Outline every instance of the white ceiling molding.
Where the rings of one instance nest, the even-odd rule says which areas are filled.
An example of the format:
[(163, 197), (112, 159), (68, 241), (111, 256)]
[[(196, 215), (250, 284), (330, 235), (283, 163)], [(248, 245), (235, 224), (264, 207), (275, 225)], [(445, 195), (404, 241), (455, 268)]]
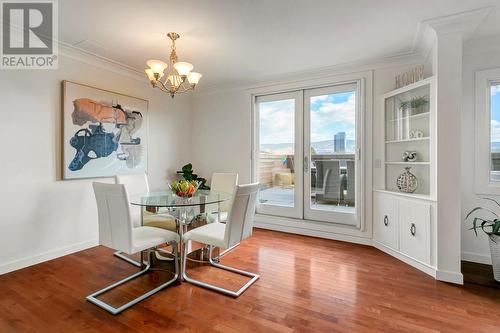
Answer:
[(466, 40), (476, 31), (479, 26), (485, 19), (492, 10), (492, 7), (485, 7), (454, 14), (423, 21), (421, 25), (430, 27), (438, 33), (446, 33), (461, 32)]
[(144, 73), (135, 68), (111, 59), (99, 55), (82, 49), (78, 47), (65, 43), (61, 41), (57, 41), (59, 46), (59, 56), (63, 56), (72, 59), (121, 75), (144, 83), (146, 85), (150, 85)]
[(415, 53), (405, 52), (405, 53), (394, 55), (341, 64), (310, 70), (295, 72), (282, 75), (268, 77), (257, 81), (242, 81), (238, 83), (233, 83), (204, 86), (194, 92), (194, 96), (204, 96), (223, 92), (262, 88), (268, 86), (273, 86), (285, 82), (290, 83), (295, 81), (314, 80), (340, 75), (393, 67), (400, 66), (417, 64), (425, 62), (425, 58), (419, 53)]
[(460, 32), (463, 34), (464, 41), (468, 40), (493, 9), (492, 7), (484, 7), (475, 9), (459, 13), (443, 16), (419, 22), (412, 47), (413, 51), (422, 54), (426, 59), (429, 55), (436, 37), (436, 33), (445, 34), (445, 33)]

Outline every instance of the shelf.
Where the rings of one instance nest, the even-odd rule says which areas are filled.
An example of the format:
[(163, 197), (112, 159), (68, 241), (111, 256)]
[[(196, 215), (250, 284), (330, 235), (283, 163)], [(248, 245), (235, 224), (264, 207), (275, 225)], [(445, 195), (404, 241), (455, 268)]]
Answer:
[(383, 193), (395, 195), (403, 197), (416, 199), (428, 201), (436, 201), (436, 198), (426, 194), (422, 194), (408, 193), (394, 191), (388, 190), (375, 189), (372, 191)]
[(400, 165), (430, 165), (430, 162), (403, 162), (399, 161), (401, 162), (385, 162), (385, 164)]
[(415, 138), (399, 140), (395, 140), (385, 141), (386, 144), (397, 143), (411, 142), (422, 141), (429, 140), (429, 137), (423, 137), (421, 138)]
[(389, 122), (394, 122), (401, 121), (407, 119), (415, 119), (422, 118), (426, 117), (430, 115), (430, 112), (425, 112), (423, 113), (422, 113), (405, 117), (398, 118), (394, 119), (386, 120)]

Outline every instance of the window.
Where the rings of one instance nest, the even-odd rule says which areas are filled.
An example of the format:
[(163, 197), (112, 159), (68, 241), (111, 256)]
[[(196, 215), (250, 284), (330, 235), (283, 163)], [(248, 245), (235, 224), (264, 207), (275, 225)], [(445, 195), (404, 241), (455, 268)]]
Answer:
[(476, 125), (475, 132), (475, 178), (476, 192), (479, 194), (487, 194), (500, 195), (500, 68), (478, 71), (476, 72), (475, 81), (475, 121)]
[(490, 117), (490, 157), (491, 161), (490, 166), (490, 181), (500, 182), (500, 85), (499, 81), (494, 83), (490, 83), (490, 101), (489, 105)]

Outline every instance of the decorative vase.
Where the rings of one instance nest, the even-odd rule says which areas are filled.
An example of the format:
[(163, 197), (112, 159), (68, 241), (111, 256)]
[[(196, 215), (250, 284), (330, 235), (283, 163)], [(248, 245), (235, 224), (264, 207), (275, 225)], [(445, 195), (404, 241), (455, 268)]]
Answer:
[(416, 176), (410, 172), (411, 167), (405, 167), (406, 171), (401, 174), (397, 179), (397, 186), (400, 192), (411, 193), (415, 192), (418, 187), (418, 180)]
[(413, 162), (417, 161), (417, 152), (413, 151), (405, 151), (403, 154), (403, 161), (406, 162)]
[(496, 281), (500, 282), (500, 236), (495, 234), (491, 235), (489, 235), (489, 241), (493, 271), (494, 278)]

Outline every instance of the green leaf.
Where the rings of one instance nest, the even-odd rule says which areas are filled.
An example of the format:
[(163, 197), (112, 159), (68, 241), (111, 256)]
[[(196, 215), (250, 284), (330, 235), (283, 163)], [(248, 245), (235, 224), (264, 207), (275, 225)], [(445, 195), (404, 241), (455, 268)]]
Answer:
[(482, 210), (484, 210), (492, 214), (497, 217), (499, 216), (493, 211), (487, 208), (481, 207), (476, 207), (470, 211), (466, 216), (465, 219), (468, 219), (469, 216), (475, 212)]
[(480, 199), (492, 201), (493, 202), (498, 206), (500, 207), (500, 203), (494, 199), (492, 198), (491, 198), (484, 197)]
[(182, 171), (185, 173), (192, 173), (192, 165), (193, 164), (189, 163), (187, 164), (182, 167)]
[(492, 226), (492, 233), (497, 234), (499, 234), (500, 226), (500, 220), (495, 220), (494, 224)]

